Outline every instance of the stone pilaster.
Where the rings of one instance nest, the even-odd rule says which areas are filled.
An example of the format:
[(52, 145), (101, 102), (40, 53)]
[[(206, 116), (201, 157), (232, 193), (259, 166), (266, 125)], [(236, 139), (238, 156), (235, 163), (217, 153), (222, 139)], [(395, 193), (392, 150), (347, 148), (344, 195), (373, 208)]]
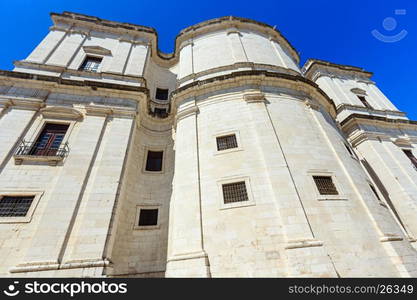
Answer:
[(170, 206), (170, 226), (166, 277), (210, 277), (210, 271), (208, 257), (204, 250), (204, 245), (202, 228), (201, 201), (198, 138), (197, 118), (198, 110), (198, 106), (194, 106), (179, 112), (177, 116), (175, 150), (175, 174), (173, 186), (173, 194)]
[[(316, 239), (310, 224), (294, 180), (283, 151), (277, 131), (272, 122), (267, 107), (267, 101), (263, 93), (255, 90), (244, 93), (244, 99), (250, 107), (252, 117), (251, 123), (258, 137), (257, 143), (262, 150), (266, 168), (275, 199), (277, 209), (281, 217), (281, 221), (286, 238), (286, 243), (284, 247), (287, 263), (287, 276), (315, 276), (336, 277), (337, 275), (324, 247), (322, 241)], [(317, 264), (317, 271), (306, 271), (307, 269), (312, 270), (311, 265)], [(313, 258), (315, 262), (307, 267), (306, 263), (311, 262)]]

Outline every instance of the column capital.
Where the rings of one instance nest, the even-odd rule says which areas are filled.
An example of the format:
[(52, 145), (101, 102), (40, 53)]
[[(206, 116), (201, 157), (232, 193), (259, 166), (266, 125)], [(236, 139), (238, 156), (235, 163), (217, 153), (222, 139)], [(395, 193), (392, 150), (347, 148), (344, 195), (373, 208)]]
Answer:
[(265, 95), (263, 92), (259, 91), (252, 91), (244, 93), (243, 97), (246, 102), (249, 103), (265, 102), (266, 100)]

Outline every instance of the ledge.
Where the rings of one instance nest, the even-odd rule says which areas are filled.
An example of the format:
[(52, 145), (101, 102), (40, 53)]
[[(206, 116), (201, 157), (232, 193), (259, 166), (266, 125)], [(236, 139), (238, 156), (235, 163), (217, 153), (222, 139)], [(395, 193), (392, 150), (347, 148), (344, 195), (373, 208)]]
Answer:
[(358, 120), (362, 120), (379, 121), (394, 124), (416, 125), (417, 125), (417, 121), (405, 119), (393, 119), (385, 117), (375, 116), (360, 114), (353, 114), (344, 119), (340, 124), (341, 126), (345, 126), (349, 121)]
[(222, 82), (229, 80), (230, 81), (236, 82), (236, 79), (243, 79), (247, 78), (252, 79), (251, 77), (259, 77), (259, 82), (261, 83), (271, 79), (279, 79), (288, 80), (296, 83), (297, 84), (304, 84), (311, 87), (316, 92), (321, 95), (334, 110), (336, 113), (336, 108), (333, 101), (317, 84), (310, 80), (300, 75), (293, 75), (289, 74), (272, 72), (263, 70), (249, 70), (245, 71), (239, 71), (233, 72), (229, 74), (212, 77), (204, 80), (198, 80), (183, 86), (177, 89), (171, 93), (172, 100), (179, 96), (178, 95), (194, 88), (199, 88), (209, 84), (218, 84), (218, 85)]
[(134, 92), (141, 92), (146, 94), (150, 94), (148, 88), (135, 86), (110, 83), (101, 82), (86, 80), (79, 80), (63, 79), (59, 77), (46, 75), (35, 74), (20, 72), (12, 71), (0, 70), (0, 77), (4, 77), (8, 78), (28, 80), (50, 82), (58, 84), (81, 87), (89, 87), (94, 90), (98, 88), (118, 90)]
[(402, 236), (394, 235), (386, 235), (380, 238), (380, 242), (384, 242), (397, 241), (402, 241), (403, 239), (403, 237)]
[(315, 247), (319, 247), (323, 246), (323, 241), (321, 241), (313, 239), (307, 239), (303, 240), (298, 240), (288, 241), (286, 247), (285, 245), (285, 249), (295, 249), (302, 248)]
[(48, 165), (52, 166), (56, 166), (59, 162), (63, 160), (63, 156), (44, 156), (26, 155), (14, 155), (15, 165), (21, 165), (24, 161), (39, 162), (44, 162), (48, 163)]
[(89, 260), (71, 261), (61, 264), (54, 262), (42, 262), (23, 264), (18, 265), (9, 269), (9, 273), (17, 273), (34, 272), (54, 270), (84, 268), (106, 267), (111, 265), (111, 261), (107, 259), (99, 259), (95, 260)]
[(167, 262), (179, 261), (184, 260), (195, 259), (199, 259), (203, 258), (207, 260), (208, 258), (208, 256), (206, 252), (204, 251), (201, 251), (197, 252), (187, 253), (176, 255), (174, 255), (167, 260)]

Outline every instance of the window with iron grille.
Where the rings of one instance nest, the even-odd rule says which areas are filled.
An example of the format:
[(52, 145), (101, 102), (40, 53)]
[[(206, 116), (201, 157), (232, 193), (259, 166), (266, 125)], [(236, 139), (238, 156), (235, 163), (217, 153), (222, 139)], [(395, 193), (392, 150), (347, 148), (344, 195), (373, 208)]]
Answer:
[(364, 96), (361, 96), (359, 95), (357, 96), (364, 106), (368, 108), (372, 109), (372, 107), (368, 102)]
[(82, 64), (79, 69), (79, 70), (93, 72), (97, 72), (100, 65), (102, 61), (102, 58), (87, 56)]
[(164, 89), (158, 88), (157, 87), (156, 92), (155, 98), (159, 100), (168, 100), (168, 89)]
[(147, 171), (162, 171), (163, 153), (163, 151), (148, 151), (147, 156), (146, 168), (144, 169)]
[(158, 209), (140, 209), (139, 217), (139, 221), (138, 225), (141, 226), (153, 226), (157, 225), (158, 217)]
[(34, 199), (34, 196), (3, 196), (0, 200), (0, 217), (25, 217)]
[(321, 195), (338, 195), (338, 192), (335, 185), (334, 184), (331, 176), (313, 176), (314, 181), (317, 187), (320, 194)]
[(217, 150), (220, 151), (233, 148), (237, 148), (238, 146), (235, 133), (231, 135), (229, 135), (218, 137), (216, 138), (217, 142)]
[(403, 151), (410, 160), (415, 167), (417, 168), (417, 160), (415, 156), (413, 155), (412, 151), (407, 149), (403, 149)]
[(224, 204), (246, 201), (248, 201), (249, 200), (246, 187), (245, 181), (241, 181), (241, 182), (230, 183), (224, 184), (222, 185)]

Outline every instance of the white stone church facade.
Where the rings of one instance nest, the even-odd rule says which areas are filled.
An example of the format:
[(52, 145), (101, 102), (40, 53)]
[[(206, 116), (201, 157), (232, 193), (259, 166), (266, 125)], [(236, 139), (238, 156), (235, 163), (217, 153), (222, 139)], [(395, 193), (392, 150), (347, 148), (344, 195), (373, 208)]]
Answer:
[(26, 59), (14, 62), (14, 71), (0, 71), (0, 277), (70, 276), (75, 277), (294, 277), (417, 277), (417, 122), (410, 120), (388, 100), (372, 80), (372, 73), (360, 68), (311, 59), (301, 68), (298, 53), (278, 31), (268, 25), (242, 18), (225, 17), (207, 21), (182, 30), (176, 38), (174, 54), (158, 52), (157, 33), (153, 28), (110, 21), (74, 13), (51, 14), (53, 25), (45, 38)]

